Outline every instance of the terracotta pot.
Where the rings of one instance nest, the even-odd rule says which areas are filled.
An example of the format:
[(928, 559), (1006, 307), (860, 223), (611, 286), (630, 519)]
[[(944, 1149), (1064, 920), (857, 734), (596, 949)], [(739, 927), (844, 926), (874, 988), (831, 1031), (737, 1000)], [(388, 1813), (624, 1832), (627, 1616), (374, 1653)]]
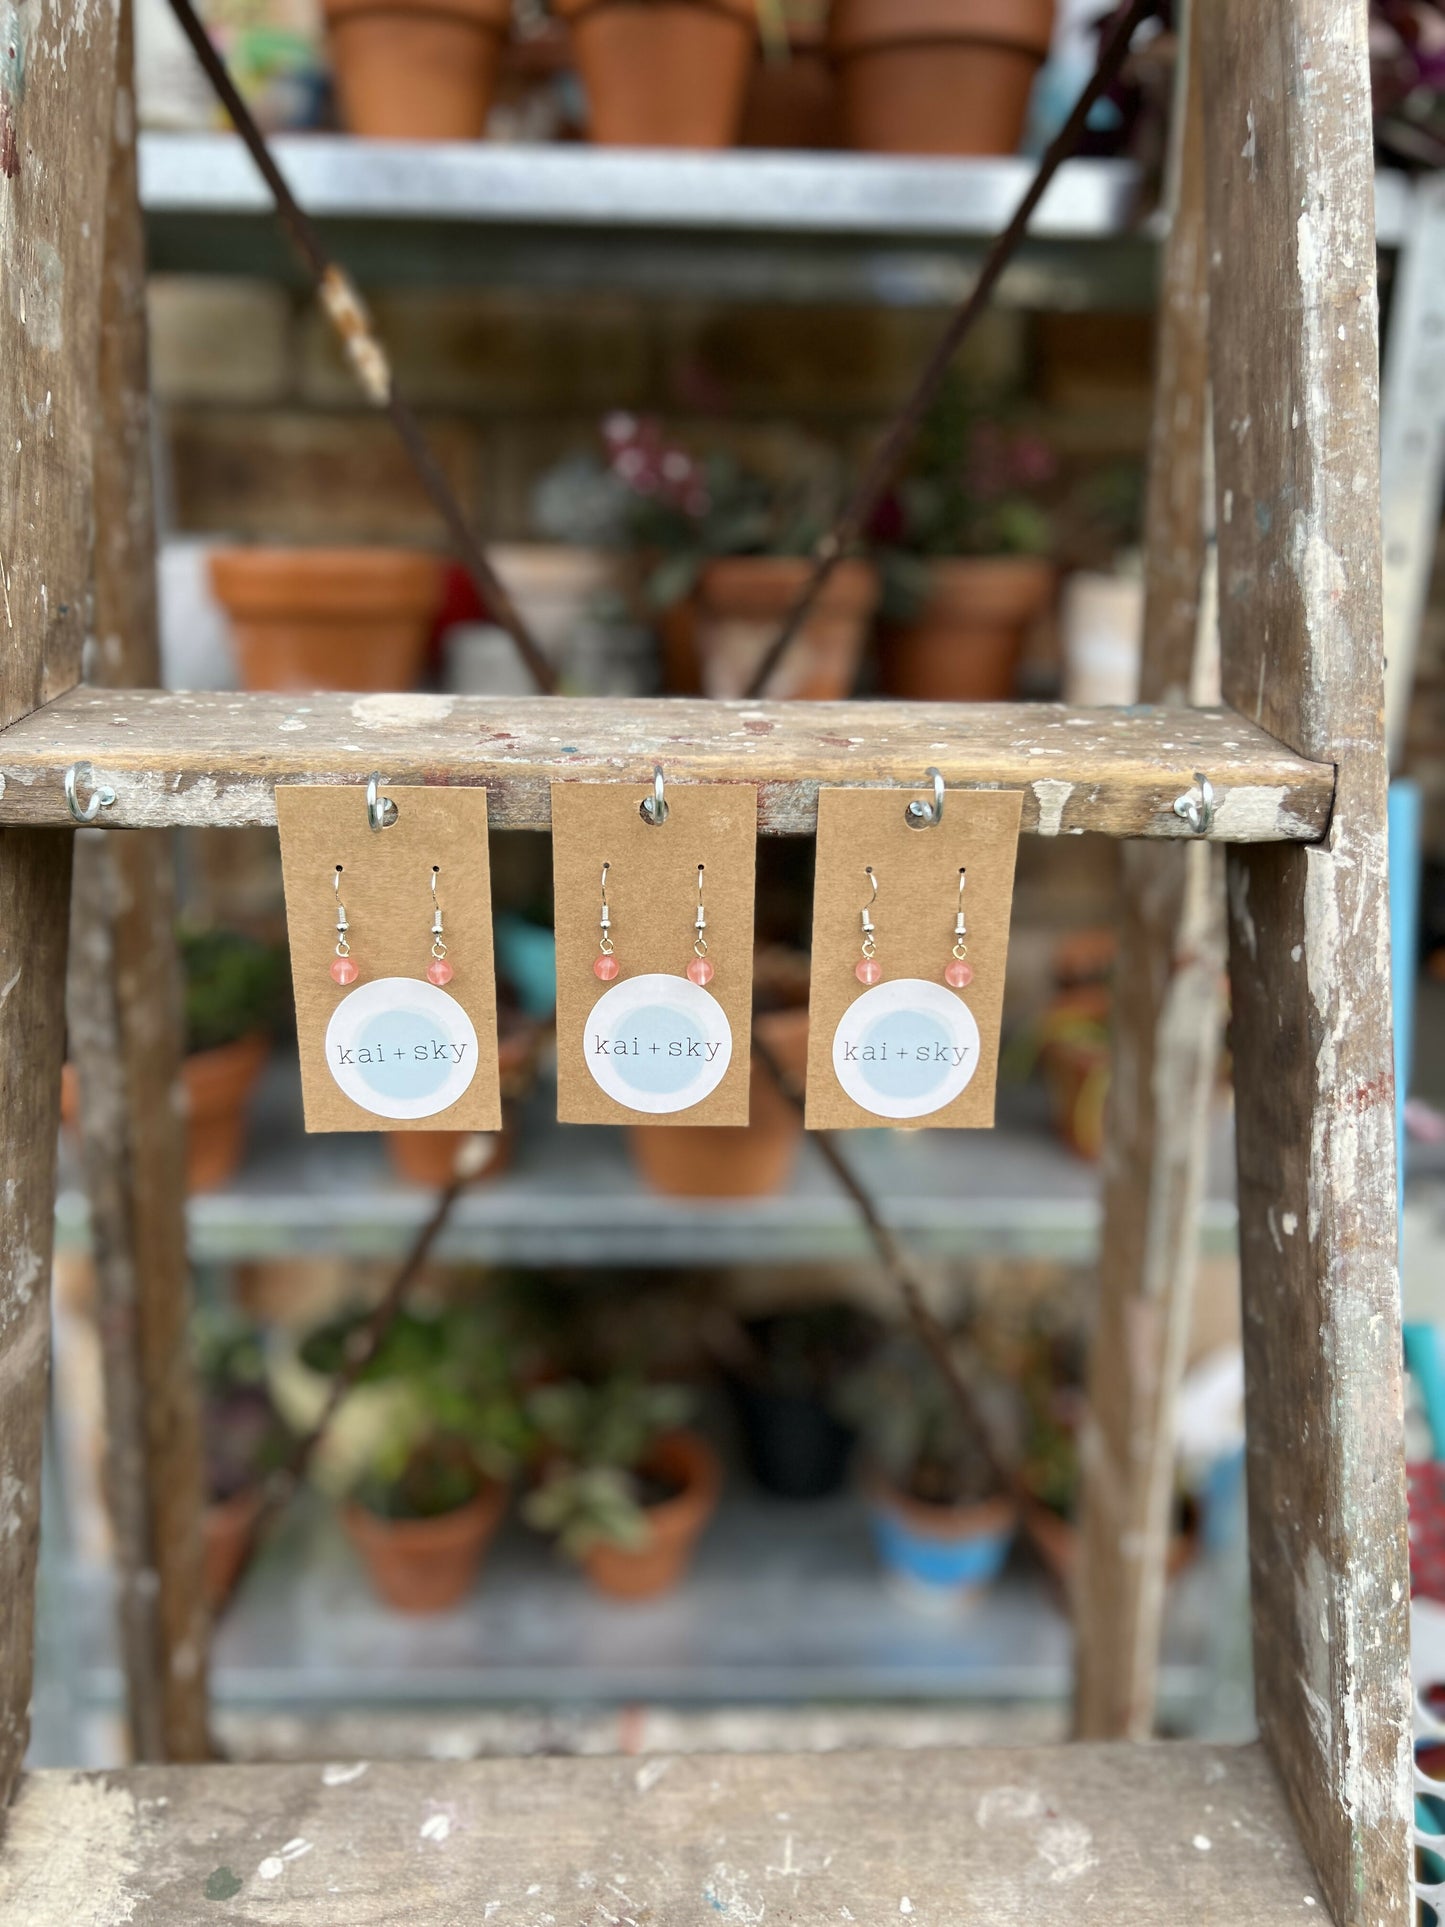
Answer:
[(501, 1175), (511, 1162), (511, 1134), (504, 1128), (502, 1132), (478, 1134), (449, 1131), (387, 1132), (385, 1146), (394, 1169), (405, 1181), (430, 1189), (441, 1189), (452, 1181), (459, 1149), (473, 1135), (487, 1137), (489, 1155), (472, 1182), (489, 1181)]
[[(750, 1124), (741, 1127), (664, 1125), (628, 1128), (632, 1159), (647, 1185), (663, 1195), (696, 1198), (736, 1198), (766, 1196), (783, 1190), (790, 1181), (802, 1140), (801, 1114), (783, 1095), (766, 1069), (754, 1060), (750, 1080)], [(801, 1089), (806, 1075), (808, 1012), (801, 1009), (758, 1015), (754, 1028)]]
[[(714, 560), (704, 568), (691, 604), (691, 646), (697, 662), (696, 685), (709, 698), (741, 698), (753, 674), (808, 577), (812, 564), (804, 558), (738, 557)], [(837, 700), (851, 695), (878, 594), (877, 572), (869, 562), (850, 560), (837, 567), (769, 685), (767, 695), (776, 699)]]
[(924, 605), (912, 622), (889, 627), (881, 649), (882, 683), (887, 694), (912, 700), (973, 702), (1010, 700), (1028, 630), (1048, 606), (1055, 578), (1052, 563), (1032, 556), (938, 560), (929, 567), (930, 588)]
[[(186, 1183), (189, 1193), (222, 1187), (237, 1171), (244, 1155), (247, 1104), (270, 1055), (270, 1038), (257, 1032), (228, 1045), (190, 1054), (183, 1062), (182, 1077), (186, 1114)], [(80, 1095), (75, 1067), (67, 1062), (62, 1071), (61, 1120), (72, 1130), (78, 1128)]]
[(721, 148), (734, 143), (756, 47), (755, 0), (556, 0), (556, 10), (567, 23), (588, 101), (590, 139), (599, 144), (652, 147)]
[(472, 1587), (486, 1550), (500, 1524), (508, 1498), (507, 1486), (489, 1480), (471, 1502), (437, 1518), (418, 1520), (385, 1519), (352, 1502), (342, 1509), (343, 1526), (365, 1565), (374, 1590), (383, 1601), (399, 1611), (421, 1613), (444, 1611), (458, 1603)]
[(844, 144), (836, 81), (821, 31), (791, 34), (787, 60), (762, 58), (755, 63), (745, 102), (738, 143), (743, 147), (774, 150), (832, 150)]
[(1012, 154), (1020, 142), (1035, 74), (1049, 51), (1053, 28), (1054, 0), (834, 0), (828, 41), (837, 67), (843, 125), (850, 146), (877, 152), (971, 155)]
[(190, 1054), (183, 1063), (183, 1082), (186, 1104), (186, 1165), (188, 1190), (198, 1192), (221, 1187), (236, 1174), (244, 1155), (248, 1102), (271, 1053), (270, 1039), (259, 1032), (222, 1047)]
[[(1066, 1597), (1071, 1594), (1079, 1559), (1080, 1535), (1078, 1526), (1073, 1521), (1033, 1500), (1023, 1506), (1021, 1521), (1026, 1536)], [(1189, 1566), (1197, 1550), (1197, 1532), (1186, 1529), (1172, 1532), (1167, 1547), (1165, 1570), (1167, 1579), (1173, 1580)]]
[(593, 1546), (582, 1562), (589, 1580), (599, 1591), (618, 1599), (648, 1599), (675, 1588), (685, 1573), (696, 1544), (715, 1509), (721, 1485), (721, 1466), (710, 1446), (694, 1432), (681, 1431), (660, 1439), (645, 1468), (650, 1475), (681, 1488), (674, 1496), (647, 1508), (648, 1538), (640, 1547), (628, 1548), (607, 1544)]
[(311, 692), (328, 688), (371, 693), (411, 689), (422, 666), (431, 620), (439, 602), (443, 579), (439, 561), (421, 552), (380, 548), (290, 550), (259, 547), (216, 551), (211, 556), (211, 584), (230, 617), (244, 687), (251, 690)]
[(323, 0), (342, 119), (352, 134), (380, 139), (463, 140), (480, 138), (491, 106), (503, 44), (510, 30), (510, 0)]
[(205, 1599), (213, 1615), (218, 1615), (229, 1599), (240, 1574), (251, 1535), (263, 1504), (260, 1488), (247, 1488), (226, 1500), (212, 1502), (205, 1507), (202, 1518), (203, 1588)]

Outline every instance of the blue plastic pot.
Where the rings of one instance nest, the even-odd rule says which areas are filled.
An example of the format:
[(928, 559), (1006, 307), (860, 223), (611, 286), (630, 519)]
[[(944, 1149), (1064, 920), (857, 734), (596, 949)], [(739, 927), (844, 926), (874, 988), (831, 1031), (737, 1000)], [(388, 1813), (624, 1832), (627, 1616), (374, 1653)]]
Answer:
[(1010, 1499), (1001, 1497), (968, 1506), (950, 1507), (926, 1505), (883, 1485), (870, 1494), (869, 1514), (878, 1555), (885, 1568), (912, 1584), (941, 1596), (970, 1594), (995, 1581), (1004, 1564), (1017, 1529), (1017, 1509)]

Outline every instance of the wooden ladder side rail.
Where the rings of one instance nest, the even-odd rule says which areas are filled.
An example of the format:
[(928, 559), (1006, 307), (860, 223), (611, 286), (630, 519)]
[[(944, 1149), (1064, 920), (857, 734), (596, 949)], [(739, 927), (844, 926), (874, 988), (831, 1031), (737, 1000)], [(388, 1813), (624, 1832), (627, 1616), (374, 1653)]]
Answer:
[[(91, 461), (115, 32), (113, 10), (44, 0), (12, 18), (12, 39), (0, 47), (0, 373), (0, 430), (6, 439), (0, 486), (0, 723), (8, 724), (79, 683), (90, 597)], [(0, 835), (0, 1172), (6, 1191), (0, 1218), (0, 1816), (12, 1790), (28, 1743), (42, 1442), (48, 1382), (50, 1279), (72, 835), (65, 831), (6, 828)]]
[(1294, 749), (1337, 765), (1336, 807), (1323, 842), (1227, 854), (1246, 1386), (1249, 1527), (1257, 1707), (1260, 1725), (1337, 1921), (1360, 1925), (1409, 1918), (1410, 1733), (1408, 1590), (1388, 909), (1379, 532), (1378, 373), (1370, 80), (1364, 7), (1353, 0), (1213, 0), (1202, 12), (1222, 679), (1226, 699)]
[[(1112, 1076), (1106, 1123), (1098, 1317), (1091, 1346), (1088, 1407), (1081, 1448), (1082, 1520), (1074, 1609), (1076, 1665), (1074, 1725), (1080, 1739), (1147, 1739), (1153, 1733), (1174, 1484), (1176, 1400), (1184, 1363), (1196, 1270), (1209, 1119), (1218, 1063), (1225, 948), (1222, 865), (1206, 842), (1174, 849), (1131, 841), (1120, 852), (1122, 899), (1114, 999)], [(1202, 95), (1197, 47), (1202, 0), (1194, 0), (1176, 108), (1173, 209), (1163, 260), (1145, 532), (1145, 609), (1140, 701), (1178, 704), (1217, 701), (1214, 635), (1199, 623), (1208, 521), (1208, 308)]]
[[(137, 1761), (180, 1762), (209, 1758), (206, 1691), (207, 1615), (202, 1576), (203, 1461), (197, 1388), (191, 1365), (185, 1207), (185, 1125), (182, 1088), (184, 1001), (175, 937), (174, 854), (170, 832), (152, 830), (125, 837), (89, 830), (76, 836), (68, 1003), (71, 1059), (76, 1069), (104, 1385), (107, 1505), (114, 1533), (118, 1628), (132, 1755)], [(106, 226), (94, 471), (95, 531), (94, 649), (89, 680), (104, 689), (159, 684), (160, 672), (152, 480), (144, 238), (136, 175), (132, 3), (121, 0)]]

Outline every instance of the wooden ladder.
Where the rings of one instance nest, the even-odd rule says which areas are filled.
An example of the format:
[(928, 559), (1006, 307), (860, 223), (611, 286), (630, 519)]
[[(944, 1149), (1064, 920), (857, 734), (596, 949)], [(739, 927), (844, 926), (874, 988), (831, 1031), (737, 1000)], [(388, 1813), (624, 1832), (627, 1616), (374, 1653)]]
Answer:
[[(1382, 735), (1375, 262), (1366, 9), (1356, 0), (1214, 0), (1199, 9), (1193, 169), (1171, 240), (1161, 417), (1151, 489), (1149, 707), (1122, 713), (1015, 707), (369, 700), (362, 735), (352, 698), (164, 694), (155, 674), (144, 425), (141, 240), (134, 188), (128, 30), (110, 7), (33, 0), (0, 43), (0, 379), (6, 440), (0, 495), (0, 1057), (4, 1211), (0, 1224), (0, 1802), (11, 1801), (0, 1856), (0, 1918), (21, 1922), (521, 1923), (958, 1922), (1406, 1922), (1410, 1905), (1408, 1619)], [(486, 783), (497, 825), (546, 830), (552, 779), (646, 779), (660, 757), (674, 780), (742, 778), (759, 784), (762, 834), (809, 834), (820, 782), (915, 786), (930, 763), (953, 785), (1020, 787), (1027, 832), (1141, 838), (1127, 868), (1126, 1011), (1106, 1212), (1103, 1338), (1096, 1358), (1079, 1720), (1086, 1733), (1138, 1731), (1158, 1606), (1138, 1535), (1161, 1537), (1158, 1469), (1194, 1200), (1182, 1145), (1209, 1071), (1195, 1021), (1187, 1076), (1160, 1082), (1213, 844), (1226, 849), (1246, 1361), (1251, 1566), (1259, 1746), (1101, 1744), (998, 1752), (280, 1767), (159, 1764), (106, 1774), (21, 1773), (28, 1719), (73, 816), (65, 785), (112, 830), (274, 823), (275, 786), (297, 781)], [(151, 1400), (136, 1417), (153, 1512), (194, 1444), (156, 1274), (183, 1262), (173, 1123), (136, 1109), (148, 1056), (110, 1008), (127, 1068), (106, 1118), (137, 1164), (130, 1211), (135, 1300), (150, 1303)], [(159, 1532), (168, 1663), (151, 1755), (183, 1760), (204, 1750), (195, 1577), (183, 1534)], [(1222, 706), (1183, 707), (1200, 569), (1199, 510), (1206, 269), (1218, 540)], [(127, 836), (119, 959), (97, 952), (94, 989), (159, 955), (166, 897), (144, 836)]]

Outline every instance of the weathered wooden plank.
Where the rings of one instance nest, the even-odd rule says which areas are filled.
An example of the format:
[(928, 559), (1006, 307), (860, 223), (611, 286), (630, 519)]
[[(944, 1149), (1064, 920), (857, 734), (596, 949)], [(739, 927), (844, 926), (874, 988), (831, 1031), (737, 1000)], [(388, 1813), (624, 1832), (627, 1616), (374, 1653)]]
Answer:
[[(0, 417), (6, 458), (0, 468), (0, 722), (9, 722), (71, 686), (79, 676), (90, 572), (91, 413), (95, 388), (99, 274), (114, 45), (114, 14), (106, 4), (76, 9), (57, 0), (8, 10), (0, 51)], [(41, 1444), (48, 1365), (48, 1302), (71, 840), (39, 831), (0, 834), (0, 1160), (6, 1203), (0, 1215), (0, 1806), (9, 1795), (28, 1733)]]
[(778, 1921), (801, 1927), (904, 1920), (954, 1927), (1076, 1927), (1082, 1917), (1125, 1927), (1189, 1921), (1192, 1927), (1289, 1927), (1325, 1912), (1269, 1764), (1259, 1750), (1171, 1745), (941, 1752), (500, 1760), (481, 1762), (138, 1769), (109, 1776), (38, 1774), (25, 1780), (0, 1865), (0, 1913), (35, 1927), (70, 1927), (82, 1898), (86, 1919), (186, 1927), (213, 1914), (292, 1927), (440, 1927), (487, 1920), (495, 1927), (707, 1927)]
[(1315, 838), (1326, 825), (1333, 794), (1333, 770), (1298, 758), (1226, 710), (1071, 710), (1055, 705), (771, 704), (401, 696), (172, 694), (78, 690), (0, 736), (0, 823), (69, 823), (61, 785), (66, 767), (81, 760), (117, 794), (103, 821), (113, 827), (273, 824), (276, 783), (361, 782), (378, 770), (393, 783), (486, 783), (499, 828), (548, 829), (552, 780), (650, 780), (656, 762), (674, 782), (740, 780), (758, 785), (760, 829), (766, 833), (811, 833), (820, 784), (926, 786), (925, 769), (936, 765), (951, 785), (1022, 788), (1025, 830), (1045, 834), (1096, 831), (1114, 835), (1189, 836), (1173, 805), (1201, 769), (1211, 778), (1218, 803), (1212, 836), (1223, 841)]
[[(189, 1354), (189, 1282), (185, 1220), (185, 1123), (181, 1079), (183, 1003), (175, 939), (172, 837), (159, 831), (124, 837), (87, 833), (77, 846), (69, 997), (70, 1047), (83, 1098), (80, 1113), (105, 1378), (108, 1500), (115, 1528), (117, 1598), (133, 1757), (144, 1762), (208, 1758), (205, 1668), (207, 1633), (201, 1550), (202, 1465), (198, 1404)], [(136, 186), (131, 5), (122, 0), (107, 209), (94, 486), (96, 532), (93, 683), (152, 686), (159, 678), (143, 236)]]
[(1303, 754), (1337, 762), (1338, 794), (1327, 840), (1311, 849), (1233, 855), (1228, 880), (1249, 1441), (1249, 1487), (1257, 1700), (1260, 1722), (1337, 1920), (1361, 1924), (1408, 1919), (1409, 1729), (1407, 1594), (1383, 744), (1376, 314), (1369, 72), (1364, 8), (1351, 0), (1220, 0), (1205, 11), (1205, 78), (1223, 674), (1226, 697)]
[[(1075, 1730), (1081, 1739), (1147, 1738), (1153, 1728), (1174, 1479), (1176, 1398), (1189, 1331), (1210, 1103), (1217, 1069), (1225, 950), (1222, 873), (1217, 852), (1199, 845), (1182, 851), (1137, 842), (1121, 851), (1122, 914), (1115, 984), (1112, 1073), (1105, 1152), (1099, 1312), (1091, 1353), (1088, 1417), (1082, 1441), (1083, 1507), (1080, 1565), (1074, 1600), (1076, 1641)], [(1189, 9), (1190, 52), (1178, 117), (1175, 200), (1164, 262), (1146, 522), (1146, 608), (1141, 693), (1149, 701), (1218, 700), (1200, 688), (1205, 675), (1218, 673), (1214, 635), (1200, 635), (1199, 615), (1206, 548), (1208, 444), (1208, 310), (1202, 96), (1196, 52), (1199, 3)]]

